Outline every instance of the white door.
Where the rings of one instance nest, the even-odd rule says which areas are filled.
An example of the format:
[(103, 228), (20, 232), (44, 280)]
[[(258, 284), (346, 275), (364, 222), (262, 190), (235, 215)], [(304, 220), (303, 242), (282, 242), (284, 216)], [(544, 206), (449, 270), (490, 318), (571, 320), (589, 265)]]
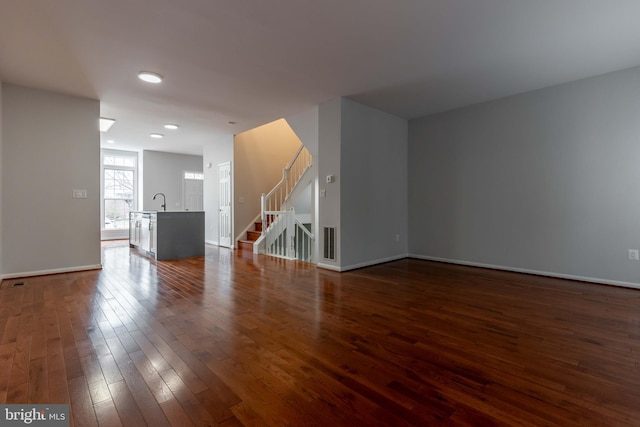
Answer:
[(203, 179), (196, 179), (184, 178), (184, 189), (183, 193), (184, 197), (184, 204), (185, 210), (192, 211), (203, 211)]
[(227, 162), (218, 165), (219, 187), (219, 246), (231, 247), (231, 236), (232, 232), (231, 221), (231, 162)]

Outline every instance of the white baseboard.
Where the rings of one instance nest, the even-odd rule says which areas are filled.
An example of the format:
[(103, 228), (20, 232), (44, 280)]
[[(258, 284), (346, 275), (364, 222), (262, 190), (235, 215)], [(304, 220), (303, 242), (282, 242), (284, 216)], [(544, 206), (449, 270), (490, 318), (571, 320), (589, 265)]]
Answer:
[(218, 241), (206, 240), (205, 239), (205, 243), (208, 244), (216, 246), (220, 246), (218, 244)]
[(0, 277), (4, 280), (7, 279), (11, 279), (27, 277), (47, 275), (76, 272), (102, 269), (102, 264), (95, 264), (97, 265), (78, 266), (74, 267), (45, 270), (15, 273), (4, 274)]
[(351, 265), (347, 266), (336, 266), (327, 264), (319, 263), (316, 265), (320, 268), (341, 272), (349, 271), (352, 270), (371, 266), (384, 263), (395, 261), (409, 257), (408, 253), (394, 256), (365, 262)]
[(408, 257), (424, 260), (476, 267), (530, 274), (565, 279), (580, 281), (598, 284), (625, 287), (629, 288), (640, 289), (640, 283), (627, 282), (573, 275), (558, 273), (536, 270), (511, 267), (506, 266), (489, 264), (473, 262), (444, 258), (420, 255), (416, 254), (409, 254)]
[(318, 263), (315, 265), (319, 268), (335, 271), (337, 272), (341, 272), (341, 271), (340, 267), (332, 265), (320, 263)]

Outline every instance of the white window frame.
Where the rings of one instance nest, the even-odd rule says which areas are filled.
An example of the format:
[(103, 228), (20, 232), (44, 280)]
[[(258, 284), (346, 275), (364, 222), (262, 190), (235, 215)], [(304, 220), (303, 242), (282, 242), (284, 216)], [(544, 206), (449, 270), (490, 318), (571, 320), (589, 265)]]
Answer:
[[(204, 171), (183, 170), (182, 177), (182, 205), (185, 210), (187, 205), (187, 199), (186, 201), (187, 196), (185, 191), (186, 189), (186, 181), (201, 181), (204, 183)], [(201, 199), (202, 207), (204, 207), (204, 200)]]
[[(136, 210), (138, 205), (139, 173), (139, 167), (140, 161), (138, 152), (112, 149), (101, 149), (100, 174), (101, 191), (100, 204), (101, 207), (100, 212), (101, 236), (102, 240), (117, 239), (128, 238), (129, 234), (128, 228), (118, 229), (105, 229), (105, 193), (104, 189), (105, 183), (104, 181), (105, 169), (114, 169), (125, 170), (134, 172), (133, 205), (131, 210)], [(114, 156), (131, 158), (135, 160), (135, 166), (108, 165), (105, 168), (105, 157), (110, 155)]]

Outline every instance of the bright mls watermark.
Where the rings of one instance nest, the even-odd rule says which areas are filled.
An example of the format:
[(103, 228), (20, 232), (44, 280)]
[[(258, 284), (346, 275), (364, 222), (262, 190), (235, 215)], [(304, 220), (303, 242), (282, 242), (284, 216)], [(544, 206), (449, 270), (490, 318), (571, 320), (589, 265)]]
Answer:
[(41, 427), (69, 427), (69, 404), (53, 404), (49, 405), (39, 404), (0, 404), (0, 427), (7, 427), (31, 425)]

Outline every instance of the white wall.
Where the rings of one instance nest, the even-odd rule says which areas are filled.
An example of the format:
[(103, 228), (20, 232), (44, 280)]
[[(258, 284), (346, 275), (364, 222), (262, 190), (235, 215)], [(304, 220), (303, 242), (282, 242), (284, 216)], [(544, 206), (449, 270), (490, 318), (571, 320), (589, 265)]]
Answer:
[[(2, 199), (2, 152), (2, 143), (3, 129), (2, 98), (2, 89), (3, 85), (0, 80), (0, 202)], [(3, 229), (2, 214), (2, 210), (0, 207), (0, 279), (3, 275), (3, 270), (2, 245), (3, 235), (2, 231)]]
[(317, 156), (318, 152), (318, 138), (319, 116), (319, 107), (317, 106), (309, 110), (287, 118), (286, 120), (289, 125), (296, 134), (313, 157)]
[(286, 119), (289, 125), (299, 138), (312, 156), (311, 182), (302, 195), (298, 199), (294, 207), (296, 211), (296, 218), (306, 224), (311, 224), (311, 232), (315, 237), (312, 250), (312, 262), (317, 263), (320, 258), (320, 238), (318, 220), (319, 215), (318, 180), (318, 167), (319, 125), (319, 106), (316, 107)]
[[(407, 153), (408, 121), (403, 119), (343, 98), (341, 114), (341, 139), (340, 152), (341, 164), (340, 199), (341, 221), (341, 269), (345, 270), (388, 260), (406, 257), (408, 253), (407, 232), (408, 232)], [(329, 188), (334, 184), (324, 184)]]
[[(340, 171), (341, 159), (340, 154), (341, 132), (341, 111), (342, 103), (339, 97), (319, 105), (318, 145), (317, 166), (319, 196), (316, 239), (318, 243), (318, 265), (322, 267), (339, 270), (341, 263), (341, 238), (340, 221), (341, 217), (340, 200), (341, 176)], [(336, 227), (336, 247), (335, 260), (324, 259), (323, 227)], [(328, 175), (334, 175), (335, 181), (329, 185), (322, 180)], [(325, 198), (321, 193), (324, 189)]]
[(640, 284), (640, 262), (627, 260), (627, 249), (640, 247), (640, 68), (635, 68), (410, 121), (409, 145), (409, 200), (410, 252), (417, 256), (563, 275), (626, 284)]
[(146, 150), (142, 152), (143, 169), (142, 170), (142, 209), (147, 210), (161, 210), (162, 198), (160, 195), (153, 201), (153, 195), (159, 192), (164, 193), (166, 197), (166, 210), (170, 211), (174, 210), (183, 210), (183, 171), (190, 171), (203, 172), (203, 157), (199, 156), (187, 155)]
[[(205, 232), (205, 240), (209, 243), (218, 245), (219, 241), (219, 182), (217, 165), (227, 162), (232, 162), (232, 172), (233, 170), (233, 134), (225, 135), (213, 136), (210, 142), (203, 147), (204, 173), (205, 178), (204, 185)], [(210, 168), (207, 166), (211, 164)]]
[(301, 214), (305, 214), (305, 218), (310, 218), (312, 213), (312, 187), (313, 183), (309, 183), (301, 192), (299, 196), (295, 201), (293, 205), (296, 215)]
[[(11, 85), (2, 84), (2, 150), (1, 154), (2, 238), (0, 242), (2, 257), (2, 275), (8, 277), (100, 267), (100, 153), (98, 123), (99, 101)], [(85, 199), (72, 199), (72, 189), (86, 189), (89, 196)]]
[[(345, 98), (338, 98), (319, 105), (318, 185), (320, 194), (325, 190), (325, 197), (319, 197), (319, 220), (317, 236), (320, 241), (318, 265), (322, 267), (342, 271), (406, 257), (408, 253), (407, 139), (408, 135), (408, 124), (406, 120), (360, 104)], [(337, 227), (337, 249), (335, 262), (324, 259), (323, 227)], [(333, 175), (334, 182), (326, 183), (327, 175)]]

